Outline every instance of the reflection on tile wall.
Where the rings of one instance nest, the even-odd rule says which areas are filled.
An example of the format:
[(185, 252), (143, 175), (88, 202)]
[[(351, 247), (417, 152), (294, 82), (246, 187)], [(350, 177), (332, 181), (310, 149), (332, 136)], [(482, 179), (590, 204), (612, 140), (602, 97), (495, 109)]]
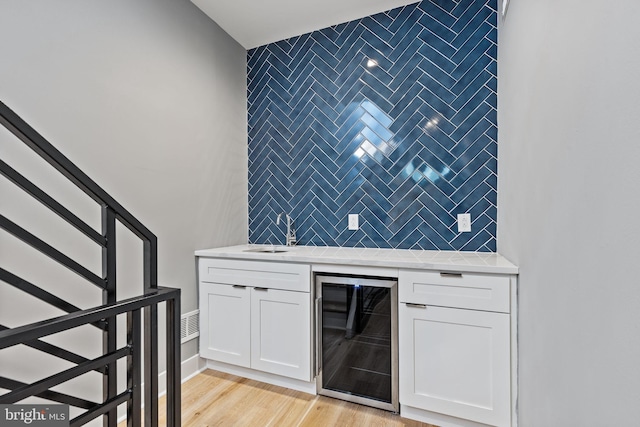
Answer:
[[(249, 240), (253, 243), (284, 243), (284, 227), (275, 225), (276, 214), (286, 211), (295, 219), (299, 244), (319, 245), (481, 251), (496, 251), (497, 126), (496, 121), (497, 60), (497, 17), (495, 0), (428, 0), (248, 51), (249, 171)], [(472, 218), (472, 233), (457, 233), (456, 214), (470, 211)], [(347, 217), (351, 213), (360, 213), (360, 230), (349, 232)]]

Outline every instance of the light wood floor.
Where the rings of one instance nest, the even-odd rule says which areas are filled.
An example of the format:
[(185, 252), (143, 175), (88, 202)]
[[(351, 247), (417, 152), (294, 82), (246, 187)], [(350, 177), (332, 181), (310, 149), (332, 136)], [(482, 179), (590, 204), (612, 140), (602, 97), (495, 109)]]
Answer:
[[(339, 427), (343, 426), (382, 427), (436, 427), (426, 424), (406, 419), (389, 412), (322, 396), (315, 396), (211, 370), (207, 370), (182, 385), (182, 427), (234, 426), (245, 427), (262, 426), (285, 427), (291, 426), (300, 427)], [(164, 399), (160, 399), (160, 425), (164, 425)]]

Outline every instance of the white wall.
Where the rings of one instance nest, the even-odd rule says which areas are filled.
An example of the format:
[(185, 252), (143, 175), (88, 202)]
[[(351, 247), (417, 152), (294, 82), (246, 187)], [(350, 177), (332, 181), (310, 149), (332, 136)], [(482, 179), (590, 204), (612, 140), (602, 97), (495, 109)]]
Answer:
[(640, 210), (640, 81), (640, 25), (640, 3), (636, 0), (604, 1), (512, 0), (507, 18), (499, 30), (499, 127), (498, 250), (520, 266), (520, 401), (520, 426), (636, 426), (640, 417), (640, 284), (635, 269), (640, 259), (640, 226), (636, 216)]
[[(182, 312), (197, 308), (194, 250), (247, 242), (246, 52), (188, 0), (93, 0), (37, 1), (3, 0), (0, 4), (0, 99), (43, 135), (157, 235), (159, 244), (159, 285), (182, 288)], [(31, 200), (0, 176), (0, 212), (86, 265), (100, 276), (100, 250), (80, 239), (76, 231)], [(0, 230), (0, 265), (85, 308), (101, 303), (99, 290), (45, 259), (6, 233)], [(63, 181), (3, 128), (0, 132), (0, 156), (68, 206), (100, 231), (99, 208)], [(119, 227), (118, 241), (119, 257), (118, 275), (120, 298), (141, 293), (142, 244), (123, 227)], [(61, 314), (58, 310), (33, 302), (4, 283), (0, 284), (0, 323), (12, 326)], [(0, 375), (11, 372), (14, 378), (32, 359), (4, 357), (0, 361)], [(99, 338), (70, 340), (82, 351), (91, 353), (100, 344)], [(197, 353), (196, 341), (183, 345), (183, 360)]]

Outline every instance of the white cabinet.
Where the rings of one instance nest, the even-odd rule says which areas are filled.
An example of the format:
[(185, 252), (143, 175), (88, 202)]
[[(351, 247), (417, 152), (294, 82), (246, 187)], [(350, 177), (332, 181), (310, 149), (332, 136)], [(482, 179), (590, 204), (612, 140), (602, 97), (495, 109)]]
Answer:
[(200, 282), (200, 305), (201, 309), (200, 320), (200, 357), (246, 367), (250, 366), (250, 298), (250, 288), (245, 286)]
[(300, 264), (200, 258), (199, 265), (201, 321), (200, 348), (201, 357), (243, 367), (305, 381), (311, 381), (311, 316), (310, 265)]
[(421, 420), (442, 425), (464, 425), (461, 419), (493, 426), (511, 426), (511, 327), (510, 306), (511, 280), (509, 276), (472, 274), (462, 274), (401, 270), (399, 277), (399, 350), (400, 372), (400, 402), (405, 413), (416, 414), (415, 408), (435, 417), (424, 416)]
[(311, 354), (310, 350), (311, 330), (310, 320), (311, 315), (309, 293), (285, 291), (274, 289), (252, 288), (251, 301), (251, 368), (280, 375), (307, 381), (311, 380)]
[[(374, 261), (381, 277), (398, 277), (398, 349), (400, 413), (404, 417), (443, 427), (516, 427), (517, 369), (517, 306), (516, 301), (517, 269), (510, 264), (496, 270), (483, 265), (483, 258), (456, 252), (438, 264), (429, 258), (412, 270), (407, 264), (398, 265), (393, 259)], [(214, 252), (200, 255), (198, 266), (200, 309), (200, 354), (211, 368), (310, 393), (316, 392), (313, 370), (314, 313), (311, 285), (312, 273), (370, 274), (371, 265), (356, 265), (360, 252), (354, 252), (351, 259), (341, 251), (329, 265), (326, 257), (314, 251), (304, 256), (306, 248), (297, 248), (285, 261), (276, 257), (259, 259), (226, 258), (227, 249), (217, 258)], [(384, 252), (382, 256), (404, 257), (404, 252)], [(407, 262), (413, 262), (415, 254), (407, 252)], [(349, 265), (339, 264), (341, 258), (349, 258)], [(497, 256), (489, 257), (491, 261), (505, 263)], [(316, 255), (321, 259), (318, 264), (310, 265)], [(449, 271), (435, 269), (451, 267)]]

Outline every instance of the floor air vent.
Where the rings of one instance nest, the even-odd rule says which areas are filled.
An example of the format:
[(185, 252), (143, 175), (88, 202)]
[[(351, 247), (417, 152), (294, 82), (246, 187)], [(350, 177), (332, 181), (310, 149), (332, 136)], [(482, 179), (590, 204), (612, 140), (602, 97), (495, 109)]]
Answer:
[(188, 313), (182, 314), (181, 319), (181, 343), (184, 343), (193, 339), (199, 336), (199, 310), (195, 310)]

